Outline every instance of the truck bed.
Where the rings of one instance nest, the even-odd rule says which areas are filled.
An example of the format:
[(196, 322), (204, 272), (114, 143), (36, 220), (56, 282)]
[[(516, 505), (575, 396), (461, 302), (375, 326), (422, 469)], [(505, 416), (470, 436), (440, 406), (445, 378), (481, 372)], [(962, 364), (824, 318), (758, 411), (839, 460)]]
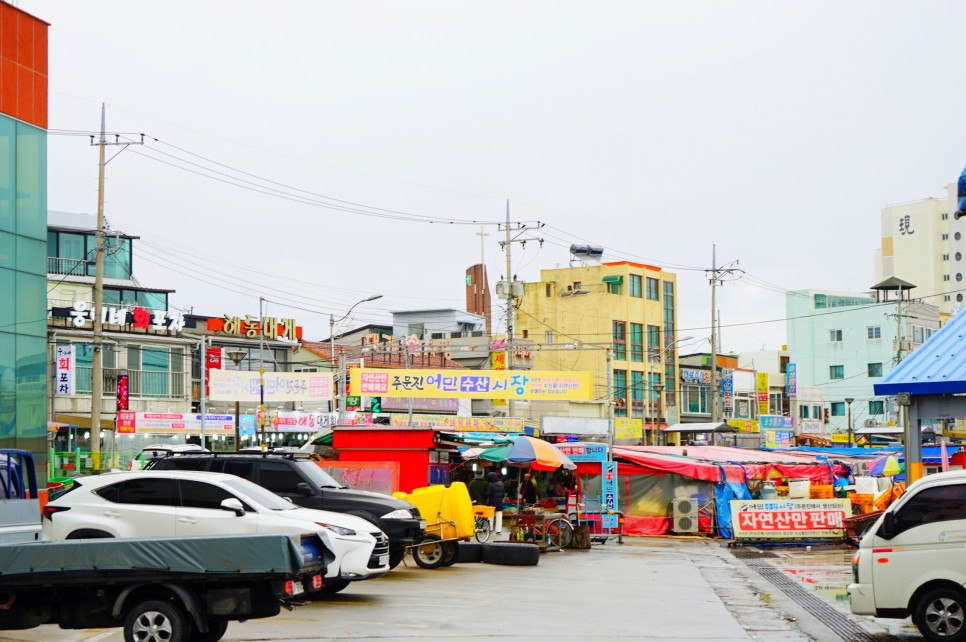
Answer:
[(313, 573), (333, 561), (334, 557), (317, 536), (304, 537), (300, 548), (289, 536), (277, 534), (257, 534), (241, 536), (190, 537), (163, 539), (100, 539), (41, 542), (0, 546), (0, 588), (91, 583), (91, 579), (100, 582), (128, 582), (139, 577), (150, 578), (157, 581), (173, 578), (183, 579), (195, 577), (209, 581), (252, 577), (285, 579)]

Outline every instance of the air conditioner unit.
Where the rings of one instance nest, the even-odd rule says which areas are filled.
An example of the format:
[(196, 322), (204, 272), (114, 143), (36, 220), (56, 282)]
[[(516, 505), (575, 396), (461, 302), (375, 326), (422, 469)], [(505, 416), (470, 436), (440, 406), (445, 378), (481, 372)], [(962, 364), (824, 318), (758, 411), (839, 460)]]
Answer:
[(877, 425), (876, 420), (872, 418), (869, 418), (864, 421), (864, 427), (871, 428), (869, 427), (874, 427)]
[(677, 533), (694, 533), (698, 531), (698, 503), (692, 498), (679, 497), (674, 499), (672, 508), (673, 526), (672, 530)]
[(863, 461), (856, 461), (852, 466), (852, 476), (863, 476), (867, 475), (867, 462)]

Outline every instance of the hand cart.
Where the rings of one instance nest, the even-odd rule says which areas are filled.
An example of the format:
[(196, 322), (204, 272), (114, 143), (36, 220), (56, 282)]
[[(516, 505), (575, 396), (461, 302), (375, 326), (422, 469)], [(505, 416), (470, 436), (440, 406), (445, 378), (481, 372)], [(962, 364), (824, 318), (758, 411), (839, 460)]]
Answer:
[(424, 537), (410, 546), (416, 564), (423, 568), (432, 569), (453, 564), (456, 559), (458, 541), (468, 539), (476, 534), (475, 515), (466, 485), (462, 482), (454, 482), (448, 487), (437, 485), (415, 489), (403, 498), (417, 507), (427, 523)]

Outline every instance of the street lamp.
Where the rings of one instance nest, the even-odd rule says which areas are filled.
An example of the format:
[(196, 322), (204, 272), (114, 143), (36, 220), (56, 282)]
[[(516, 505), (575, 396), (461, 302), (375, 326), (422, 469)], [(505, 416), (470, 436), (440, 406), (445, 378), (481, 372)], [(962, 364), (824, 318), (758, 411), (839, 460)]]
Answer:
[[(345, 419), (345, 411), (344, 407), (345, 395), (344, 384), (345, 374), (344, 351), (339, 358), (339, 371), (336, 377), (337, 391), (338, 415), (338, 425), (344, 424)], [(330, 314), (330, 365), (335, 357), (335, 341), (334, 328), (335, 324), (342, 321), (347, 318), (355, 307), (363, 303), (373, 301), (382, 298), (383, 295), (377, 294), (357, 302), (350, 307), (346, 313), (340, 319), (336, 320), (332, 314)]]
[(852, 433), (851, 410), (851, 404), (855, 399), (850, 397), (844, 399), (847, 404), (847, 420), (848, 442), (848, 447), (852, 448)]
[[(236, 453), (240, 447), (240, 432), (239, 428), (240, 414), (239, 400), (236, 398), (235, 403), (234, 426), (234, 440)], [(226, 354), (234, 363), (237, 369), (242, 361), (246, 358), (247, 354), (244, 350), (236, 349), (235, 350), (227, 351)]]

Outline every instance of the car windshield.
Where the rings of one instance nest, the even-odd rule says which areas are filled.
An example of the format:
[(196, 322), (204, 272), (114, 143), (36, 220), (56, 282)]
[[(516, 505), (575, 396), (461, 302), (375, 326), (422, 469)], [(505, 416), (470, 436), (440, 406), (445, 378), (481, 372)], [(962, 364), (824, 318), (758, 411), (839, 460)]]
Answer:
[(284, 510), (291, 510), (297, 508), (294, 504), (250, 481), (240, 478), (230, 479), (224, 481), (225, 485), (241, 494), (244, 497), (253, 501), (268, 509), (277, 511)]
[(323, 488), (346, 488), (335, 479), (313, 462), (305, 461), (300, 461), (295, 463), (306, 477), (311, 480), (316, 487)]

